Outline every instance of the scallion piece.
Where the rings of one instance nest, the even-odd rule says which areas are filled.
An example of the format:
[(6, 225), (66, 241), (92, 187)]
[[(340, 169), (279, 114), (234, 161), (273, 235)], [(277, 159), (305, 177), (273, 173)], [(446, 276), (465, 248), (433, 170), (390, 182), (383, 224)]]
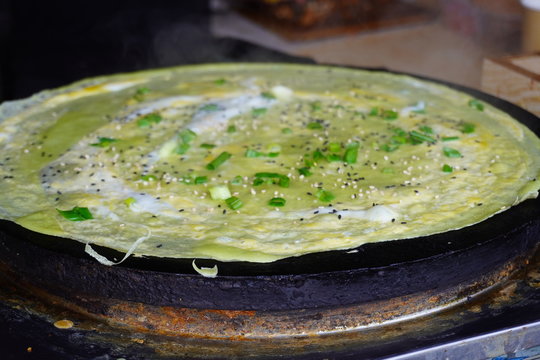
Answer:
[(441, 140), (445, 142), (450, 141), (460, 140), (459, 139), (459, 137), (455, 136), (451, 136), (453, 137), (442, 137)]
[(91, 146), (98, 147), (107, 147), (111, 144), (118, 141), (117, 139), (104, 137), (99, 137), (97, 143), (94, 143), (90, 144)]
[(342, 160), (342, 157), (340, 155), (336, 154), (330, 154), (325, 158), (330, 162), (337, 162)]
[(275, 207), (281, 207), (285, 206), (286, 202), (287, 201), (283, 198), (279, 197), (276, 197), (269, 200), (268, 205)]
[(179, 136), (184, 143), (188, 143), (195, 139), (197, 135), (196, 133), (189, 129), (184, 129), (186, 130), (182, 130), (179, 134)]
[(388, 152), (392, 152), (400, 148), (398, 144), (383, 144), (380, 148), (385, 151)]
[(264, 155), (263, 153), (256, 150), (251, 149), (247, 149), (244, 155), (246, 156), (244, 157), (253, 158), (260, 157)]
[(458, 158), (462, 156), (460, 152), (458, 150), (451, 148), (447, 147), (443, 147), (443, 152), (446, 157), (453, 158)]
[(323, 189), (319, 189), (316, 193), (315, 195), (320, 201), (325, 202), (329, 202), (336, 198), (335, 197), (332, 193), (328, 191)]
[(329, 151), (332, 152), (336, 153), (341, 151), (342, 148), (340, 143), (330, 143), (328, 146)]
[(231, 158), (232, 155), (230, 153), (226, 152), (223, 152), (219, 155), (209, 163), (205, 167), (209, 170), (214, 170), (217, 168), (230, 158)]
[(230, 125), (229, 127), (228, 125), (227, 132), (228, 133), (232, 133), (236, 132), (236, 126), (234, 125)]
[(153, 114), (148, 114), (138, 119), (137, 123), (138, 127), (143, 128), (149, 127), (154, 124), (161, 122), (162, 118), (159, 114), (155, 113), (151, 113)]
[(255, 178), (253, 184), (254, 186), (261, 185), (265, 183), (277, 184), (281, 187), (289, 187), (290, 181), (288, 176), (276, 173), (265, 172), (255, 173)]
[(314, 111), (318, 111), (322, 109), (322, 103), (320, 101), (316, 101), (312, 103), (311, 104), (311, 110)]
[(357, 142), (352, 142), (348, 144), (347, 144), (345, 153), (343, 157), (343, 161), (349, 164), (353, 164), (356, 163), (358, 154), (359, 147), (359, 143)]
[(243, 206), (243, 202), (237, 197), (236, 196), (232, 196), (226, 199), (225, 200), (226, 204), (228, 205), (230, 209), (235, 210), (236, 210), (242, 207)]
[(311, 176), (312, 174), (309, 167), (304, 167), (297, 169), (300, 175), (302, 175), (306, 177)]
[(448, 173), (454, 172), (453, 171), (453, 167), (447, 164), (444, 164), (442, 168), (442, 171)]
[(395, 172), (393, 168), (383, 168), (381, 171), (381, 173), (386, 174), (394, 174), (394, 172)]
[(262, 92), (261, 95), (262, 97), (267, 99), (274, 100), (276, 99), (276, 96), (270, 92)]
[(280, 131), (284, 134), (290, 134), (292, 133), (292, 129), (288, 128), (284, 128)]
[(206, 143), (204, 143), (200, 145), (201, 148), (210, 149), (217, 147), (215, 146), (217, 145)]
[(464, 133), (473, 133), (475, 130), (475, 125), (470, 123), (463, 123), (461, 127), (461, 132)]
[(313, 160), (314, 161), (316, 162), (322, 159), (324, 159), (326, 158), (323, 153), (319, 150), (318, 149), (314, 151), (312, 156)]
[(182, 155), (184, 154), (189, 150), (190, 146), (188, 143), (181, 143), (176, 147), (175, 152), (177, 154)]
[(233, 185), (242, 185), (243, 181), (242, 176), (238, 176), (240, 175), (236, 176), (229, 182)]
[(421, 143), (423, 142), (436, 143), (436, 139), (428, 135), (420, 133), (420, 132), (414, 130), (409, 133), (409, 134), (413, 143)]
[(323, 129), (322, 123), (314, 121), (309, 123), (305, 126), (309, 129), (314, 130)]
[(142, 87), (138, 89), (137, 89), (133, 97), (137, 102), (142, 102), (144, 99), (146, 94), (150, 93), (150, 89), (146, 87)]
[(433, 134), (433, 129), (431, 127), (424, 125), (419, 128), (423, 133), (428, 134)]
[(479, 111), (484, 111), (484, 104), (478, 100), (476, 99), (472, 99), (468, 101), (468, 106)]
[(207, 104), (205, 105), (201, 106), (199, 110), (204, 111), (215, 111), (219, 110), (219, 106), (216, 104)]
[(399, 115), (399, 113), (393, 110), (383, 110), (382, 115), (383, 119), (388, 120), (394, 120), (398, 119)]
[(266, 156), (270, 158), (278, 157), (281, 154), (278, 152), (269, 152), (271, 153), (267, 153)]
[(208, 179), (208, 177), (206, 176), (196, 176), (194, 180), (194, 184), (202, 184), (207, 183)]
[(209, 192), (212, 199), (215, 200), (224, 200), (231, 197), (231, 195), (230, 191), (226, 185), (218, 185), (220, 186), (216, 186), (209, 188)]
[(91, 213), (88, 208), (75, 206), (70, 210), (64, 210), (56, 209), (60, 215), (61, 215), (68, 220), (73, 221), (83, 221), (93, 219), (93, 217)]
[(252, 115), (256, 117), (263, 115), (267, 112), (267, 108), (255, 108), (253, 109), (252, 110)]
[(226, 82), (226, 79), (222, 78), (218, 79), (217, 78), (214, 82), (215, 85), (222, 85), (226, 84), (227, 80)]

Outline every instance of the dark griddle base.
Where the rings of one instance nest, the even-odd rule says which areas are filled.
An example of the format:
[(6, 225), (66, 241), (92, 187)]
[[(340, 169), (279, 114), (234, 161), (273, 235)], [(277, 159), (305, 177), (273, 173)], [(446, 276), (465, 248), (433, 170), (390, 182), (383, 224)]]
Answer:
[[(245, 341), (234, 339), (226, 341), (150, 335), (136, 330), (119, 329), (66, 310), (60, 307), (47, 304), (0, 279), (0, 342), (4, 359), (76, 360), (105, 359), (198, 359), (249, 358), (247, 357), (294, 359), (379, 359), (437, 345), (461, 340), (511, 327), (527, 324), (540, 320), (540, 252), (537, 252), (526, 269), (500, 285), (490, 293), (479, 296), (461, 305), (441, 311), (437, 314), (360, 331), (308, 338), (296, 337)], [(52, 324), (59, 319), (70, 319), (76, 324), (73, 328), (64, 330), (56, 329)]]

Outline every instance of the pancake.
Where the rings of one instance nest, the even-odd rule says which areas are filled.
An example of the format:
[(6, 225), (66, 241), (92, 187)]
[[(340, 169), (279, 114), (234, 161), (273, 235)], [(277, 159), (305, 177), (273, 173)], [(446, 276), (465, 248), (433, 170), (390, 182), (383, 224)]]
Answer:
[(92, 243), (131, 254), (173, 258), (205, 258), (227, 261), (266, 262), (323, 251), (353, 249), (365, 243), (422, 237), (473, 225), (538, 194), (540, 165), (540, 140), (527, 128), (497, 108), (449, 87), (413, 77), (382, 72), (319, 66), (276, 64), (215, 64), (181, 67), (89, 79), (63, 88), (44, 92), (28, 99), (4, 104), (0, 107), (0, 178), (0, 216), (35, 231), (88, 243), (87, 251), (102, 263), (113, 264), (91, 249)]

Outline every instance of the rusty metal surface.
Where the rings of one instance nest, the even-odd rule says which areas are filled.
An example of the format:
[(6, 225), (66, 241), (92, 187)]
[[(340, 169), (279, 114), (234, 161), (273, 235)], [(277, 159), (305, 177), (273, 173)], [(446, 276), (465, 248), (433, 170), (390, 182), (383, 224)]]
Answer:
[[(21, 318), (32, 318), (26, 334), (18, 334), (20, 358), (61, 359), (173, 359), (261, 358), (330, 359), (377, 359), (424, 347), (431, 343), (450, 342), (464, 336), (492, 329), (493, 321), (516, 326), (520, 321), (540, 319), (540, 253), (538, 253), (527, 267), (512, 274), (501, 272), (501, 276), (511, 275), (505, 281), (459, 304), (439, 309), (436, 313), (426, 314), (399, 322), (392, 322), (360, 329), (323, 334), (310, 334), (274, 337), (249, 337), (238, 332), (236, 337), (224, 339), (184, 336), (166, 336), (148, 327), (148, 319), (144, 319), (140, 313), (136, 320), (133, 304), (124, 308), (118, 306), (110, 309), (118, 313), (132, 314), (126, 318), (140, 324), (147, 324), (138, 328), (117, 325), (101, 321), (107, 314), (91, 317), (66, 308), (52, 298), (47, 301), (10, 284), (0, 277), (0, 325), (22, 323)], [(215, 312), (202, 312), (207, 316), (221, 319), (230, 324), (239, 324), (239, 318), (250, 319), (257, 317), (255, 313)], [(48, 357), (35, 339), (39, 335), (32, 332), (37, 331), (46, 341), (48, 347), (54, 344), (55, 357)], [(74, 326), (68, 329), (56, 329), (53, 324), (62, 319), (73, 320)], [(180, 310), (172, 311), (164, 310), (170, 317), (179, 316)], [(303, 314), (293, 314), (299, 321)], [(318, 319), (309, 319), (314, 325)], [(26, 352), (28, 347), (32, 348), (31, 353)]]

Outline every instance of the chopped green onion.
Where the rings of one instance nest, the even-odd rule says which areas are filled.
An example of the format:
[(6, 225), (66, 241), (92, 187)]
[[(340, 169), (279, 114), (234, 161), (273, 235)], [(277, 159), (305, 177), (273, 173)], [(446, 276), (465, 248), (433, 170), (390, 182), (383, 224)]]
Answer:
[(464, 123), (463, 125), (462, 123), (461, 132), (464, 133), (473, 133), (475, 130), (475, 125), (470, 123)]
[(357, 142), (352, 142), (348, 144), (347, 144), (345, 153), (343, 157), (344, 162), (349, 163), (347, 164), (352, 164), (356, 163), (358, 154), (359, 147), (359, 143)]
[(60, 215), (61, 215), (65, 218), (71, 221), (83, 221), (93, 219), (93, 217), (91, 213), (88, 208), (75, 206), (75, 207), (70, 210), (64, 210), (56, 209)]
[(253, 158), (260, 157), (264, 155), (265, 154), (256, 150), (251, 149), (247, 149), (244, 155), (246, 156), (244, 157)]
[(424, 125), (419, 128), (423, 133), (428, 134), (433, 134), (433, 129), (431, 127), (427, 126)]
[(156, 181), (157, 179), (157, 177), (153, 175), (142, 175), (140, 176), (141, 180), (146, 181)]
[(391, 142), (394, 144), (405, 144), (410, 140), (406, 137), (402, 136), (392, 136), (391, 138)]
[(444, 147), (443, 150), (444, 155), (451, 158), (458, 158), (462, 156), (460, 152), (458, 150), (447, 147)]
[(455, 136), (451, 136), (453, 137), (442, 137), (441, 140), (446, 142), (447, 141), (452, 141), (459, 140), (459, 137)]
[(330, 143), (328, 147), (329, 151), (332, 152), (340, 152), (342, 148), (340, 143)]
[(276, 157), (277, 157), (281, 154), (278, 152), (269, 152), (271, 153), (267, 153), (267, 157), (273, 158)]
[(227, 132), (228, 133), (232, 133), (236, 132), (236, 126), (234, 125), (230, 125), (229, 127), (228, 125)]
[(319, 122), (315, 122), (315, 121), (307, 124), (307, 128), (312, 130), (323, 129), (323, 127), (321, 123)]
[(395, 120), (399, 117), (399, 113), (393, 110), (384, 109), (376, 107), (372, 108), (368, 114), (368, 115), (373, 116), (377, 116), (381, 117), (386, 120)]
[(210, 149), (217, 147), (215, 146), (217, 145), (206, 143), (204, 143), (200, 145), (201, 148)]
[(91, 146), (100, 147), (106, 147), (113, 143), (118, 141), (117, 139), (104, 137), (99, 137), (97, 143), (94, 143), (90, 144)]
[(442, 168), (442, 171), (448, 173), (454, 172), (453, 171), (453, 170), (452, 166), (448, 165), (449, 164), (444, 164)]
[(312, 174), (309, 167), (304, 167), (297, 169), (300, 175), (302, 175), (306, 177), (311, 176)]
[(330, 154), (325, 158), (330, 162), (334, 162), (341, 161), (342, 159), (342, 157), (340, 155), (336, 154)]
[(381, 173), (386, 174), (394, 174), (394, 172), (395, 172), (393, 168), (383, 168), (381, 171)]
[(216, 79), (214, 82), (215, 85), (222, 85), (226, 84), (227, 80), (223, 79), (225, 78), (219, 78), (221, 79)]
[(322, 109), (322, 103), (320, 101), (316, 101), (312, 103), (311, 104), (311, 110), (314, 111), (318, 111)]
[(392, 152), (400, 148), (398, 144), (385, 144), (381, 146), (381, 149), (387, 152)]
[(324, 202), (329, 202), (336, 198), (335, 197), (332, 193), (326, 190), (320, 189), (316, 192), (315, 196), (321, 201)]
[(284, 134), (290, 134), (292, 133), (292, 129), (288, 128), (284, 128), (280, 131)]
[(196, 133), (189, 129), (185, 129), (179, 133), (179, 137), (181, 138), (184, 143), (188, 143), (195, 139), (197, 135)]
[(189, 150), (190, 146), (188, 143), (181, 143), (176, 147), (175, 152), (177, 154), (182, 155), (184, 154)]
[(313, 161), (317, 162), (318, 161), (325, 158), (324, 154), (319, 150), (318, 149), (314, 151), (312, 157), (313, 155)]
[(284, 198), (278, 197), (276, 197), (269, 200), (268, 205), (275, 207), (282, 207), (286, 204), (286, 200)]
[(130, 197), (126, 199), (125, 198), (124, 203), (127, 204), (125, 205), (129, 207), (136, 202), (136, 199), (132, 198), (134, 197)]
[(137, 123), (138, 127), (142, 128), (149, 127), (153, 124), (157, 124), (157, 123), (161, 122), (162, 118), (159, 114), (154, 113), (143, 116), (142, 118), (138, 119)]
[(214, 170), (221, 165), (230, 158), (231, 158), (232, 155), (229, 153), (227, 152), (223, 152), (219, 155), (209, 163), (205, 167), (209, 170)]
[(236, 176), (229, 182), (233, 185), (242, 185), (243, 181), (243, 180), (242, 176), (238, 175), (239, 176)]
[(219, 110), (219, 106), (216, 104), (205, 104), (207, 105), (203, 105), (199, 110), (204, 111), (215, 111)]
[(138, 89), (137, 89), (134, 96), (133, 97), (136, 101), (140, 102), (144, 100), (146, 94), (150, 93), (150, 89), (146, 87), (142, 87)]
[(420, 143), (425, 142), (434, 143), (437, 141), (434, 138), (425, 134), (423, 134), (414, 130), (409, 133), (412, 141), (414, 142), (412, 143)]
[(273, 100), (276, 99), (276, 96), (270, 92), (263, 92), (262, 91), (261, 96), (264, 98)]
[(468, 106), (479, 111), (484, 111), (484, 104), (478, 100), (476, 99), (472, 99), (468, 101)]
[(400, 128), (394, 128), (393, 130), (394, 132), (397, 136), (406, 137), (408, 135), (406, 131)]
[(267, 112), (267, 108), (255, 108), (253, 109), (252, 110), (252, 115), (256, 117), (263, 115)]
[(382, 117), (386, 120), (394, 120), (398, 118), (399, 116), (398, 112), (397, 112), (393, 110), (384, 110), (382, 113)]
[(276, 184), (281, 187), (285, 187), (285, 188), (289, 187), (290, 181), (289, 177), (287, 176), (276, 173), (261, 172), (255, 174), (255, 178), (253, 184), (254, 186), (261, 185), (265, 183)]
[(243, 202), (238, 198), (236, 196), (232, 196), (226, 199), (225, 200), (226, 204), (233, 210), (236, 210), (242, 207), (243, 206)]
[(207, 183), (208, 179), (208, 177), (206, 176), (196, 176), (194, 180), (194, 184), (202, 184)]
[(220, 186), (216, 186), (209, 188), (209, 192), (212, 199), (215, 200), (224, 200), (231, 197), (231, 195), (230, 191), (226, 185), (218, 185)]

